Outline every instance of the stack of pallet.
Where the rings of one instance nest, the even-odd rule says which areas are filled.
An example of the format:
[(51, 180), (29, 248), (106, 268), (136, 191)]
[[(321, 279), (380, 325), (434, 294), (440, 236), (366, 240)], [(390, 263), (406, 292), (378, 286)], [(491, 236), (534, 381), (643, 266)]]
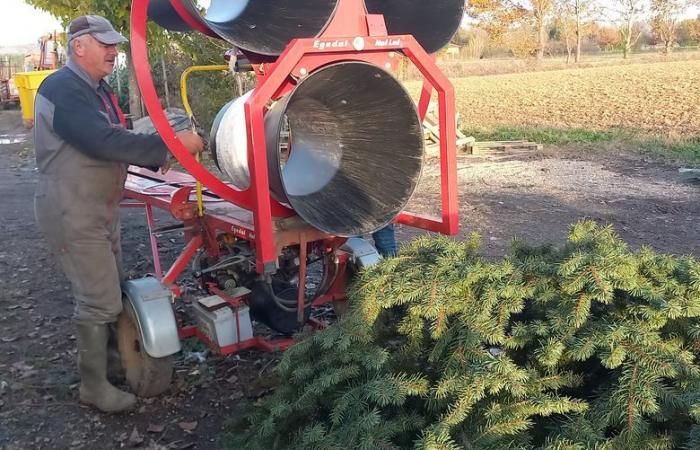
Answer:
[[(428, 152), (437, 150), (439, 153), (440, 139), (440, 134), (439, 121), (433, 109), (431, 103), (431, 108), (425, 118), (423, 125), (425, 137), (427, 144)], [(475, 142), (475, 138), (466, 136), (458, 128), (457, 133), (457, 150), (463, 152), (464, 152), (467, 146)]]
[[(497, 154), (511, 151), (528, 150), (543, 150), (543, 145), (523, 140), (503, 141), (478, 141), (473, 137), (467, 136), (460, 131), (458, 126), (457, 133), (457, 149), (459, 153), (471, 155), (482, 155)], [(436, 111), (436, 104), (431, 103), (423, 123), (424, 134), (428, 153), (439, 153), (440, 145), (440, 130), (438, 117)], [(459, 116), (456, 121), (459, 122)]]
[[(426, 140), (429, 142), (429, 146), (440, 146), (440, 133), (438, 121), (434, 116), (427, 115), (424, 122), (424, 128)], [(475, 142), (475, 138), (465, 136), (461, 131), (457, 130), (457, 149), (461, 150), (466, 146)]]

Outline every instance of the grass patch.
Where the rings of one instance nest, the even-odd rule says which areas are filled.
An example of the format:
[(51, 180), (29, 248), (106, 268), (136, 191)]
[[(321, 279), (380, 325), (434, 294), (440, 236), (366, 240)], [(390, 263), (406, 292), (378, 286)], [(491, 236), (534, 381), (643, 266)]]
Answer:
[(696, 166), (700, 166), (700, 135), (695, 137), (684, 139), (656, 139), (642, 140), (639, 142), (641, 150), (650, 155), (667, 159), (671, 159), (680, 163)]
[(527, 127), (505, 127), (495, 129), (477, 128), (467, 129), (463, 130), (466, 135), (475, 137), (478, 141), (495, 141), (518, 140), (526, 140), (543, 144), (559, 145), (591, 143), (610, 142), (620, 138), (627, 133), (620, 131), (594, 131), (582, 129), (533, 128)]
[(495, 129), (479, 128), (469, 128), (462, 130), (466, 135), (475, 137), (479, 141), (492, 141), (525, 140), (548, 145), (566, 145), (617, 142), (623, 144), (631, 150), (650, 156), (689, 165), (700, 166), (700, 136), (689, 138), (665, 138), (642, 136), (628, 130), (615, 130), (599, 131), (580, 129), (538, 128), (524, 127), (504, 127)]

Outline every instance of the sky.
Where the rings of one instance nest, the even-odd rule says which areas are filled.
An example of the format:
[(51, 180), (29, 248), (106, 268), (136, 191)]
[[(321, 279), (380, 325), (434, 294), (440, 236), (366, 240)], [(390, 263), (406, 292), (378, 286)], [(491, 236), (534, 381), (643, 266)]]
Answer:
[(0, 11), (2, 18), (2, 22), (0, 25), (0, 46), (9, 46), (29, 44), (36, 42), (41, 35), (58, 30), (63, 29), (59, 21), (49, 14), (25, 4), (23, 0), (0, 0)]
[[(0, 46), (9, 46), (29, 44), (34, 43), (42, 35), (55, 30), (62, 29), (60, 22), (47, 13), (37, 10), (30, 6), (24, 3), (24, 0), (0, 0), (2, 17), (2, 23), (0, 26)], [(687, 11), (686, 17), (695, 17), (699, 11), (697, 7)], [(206, 3), (208, 0), (199, 0), (200, 3)], [(611, 2), (611, 0), (606, 0), (606, 2)]]

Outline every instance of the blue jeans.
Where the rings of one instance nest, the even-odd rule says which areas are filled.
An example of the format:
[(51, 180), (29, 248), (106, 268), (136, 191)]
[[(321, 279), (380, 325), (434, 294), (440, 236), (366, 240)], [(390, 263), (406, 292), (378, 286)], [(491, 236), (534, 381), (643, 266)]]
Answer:
[(385, 257), (392, 257), (398, 255), (398, 249), (395, 234), (395, 227), (393, 223), (391, 223), (371, 234), (376, 248), (381, 255)]

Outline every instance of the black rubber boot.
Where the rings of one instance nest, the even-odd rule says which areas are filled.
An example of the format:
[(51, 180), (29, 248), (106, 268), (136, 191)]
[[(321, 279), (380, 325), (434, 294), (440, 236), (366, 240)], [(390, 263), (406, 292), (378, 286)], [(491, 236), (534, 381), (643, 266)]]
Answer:
[(79, 323), (77, 327), (78, 365), (81, 378), (80, 393), (80, 402), (91, 405), (104, 412), (113, 413), (126, 411), (133, 408), (136, 402), (136, 397), (132, 394), (120, 390), (107, 381), (107, 346), (109, 333), (107, 324)]

